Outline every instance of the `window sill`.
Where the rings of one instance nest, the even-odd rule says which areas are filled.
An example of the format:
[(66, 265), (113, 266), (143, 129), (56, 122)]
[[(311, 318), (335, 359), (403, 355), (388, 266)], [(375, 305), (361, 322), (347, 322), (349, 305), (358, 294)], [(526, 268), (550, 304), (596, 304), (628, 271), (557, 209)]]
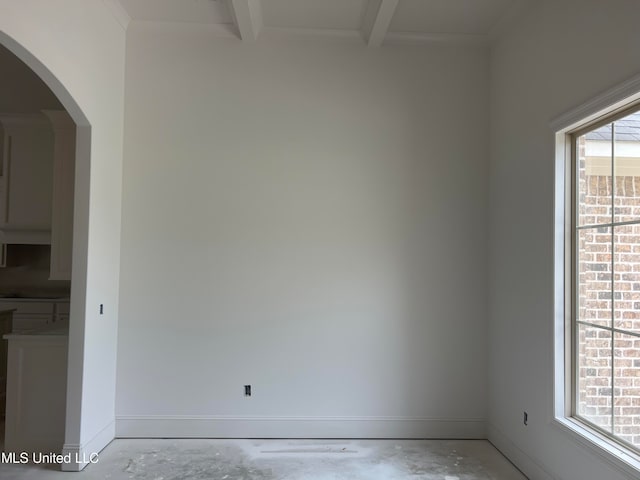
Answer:
[(630, 475), (634, 478), (640, 477), (640, 455), (629, 449), (613, 441), (585, 425), (573, 418), (559, 417), (555, 417), (552, 423), (563, 432), (595, 454), (606, 461), (622, 473), (626, 475)]

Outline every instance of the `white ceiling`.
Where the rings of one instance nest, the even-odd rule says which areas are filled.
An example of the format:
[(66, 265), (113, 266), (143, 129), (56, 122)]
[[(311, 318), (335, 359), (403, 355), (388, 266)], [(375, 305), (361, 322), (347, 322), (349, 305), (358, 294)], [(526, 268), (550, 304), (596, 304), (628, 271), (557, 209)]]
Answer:
[(254, 40), (268, 30), (291, 31), (309, 30), (315, 32), (351, 32), (360, 34), (371, 44), (379, 45), (389, 37), (433, 38), (438, 35), (446, 35), (450, 37), (487, 37), (501, 21), (522, 4), (525, 0), (118, 0), (131, 21), (178, 22), (233, 26), (243, 40)]
[(397, 7), (389, 28), (391, 32), (449, 33), (478, 34), (488, 34), (491, 29), (512, 4), (513, 0), (401, 0)]
[(233, 22), (226, 1), (220, 0), (119, 0), (132, 20), (164, 22), (183, 22), (196, 23), (225, 24)]
[(356, 30), (360, 28), (364, 12), (367, 4), (367, 0), (261, 0), (264, 27), (330, 29), (349, 29)]

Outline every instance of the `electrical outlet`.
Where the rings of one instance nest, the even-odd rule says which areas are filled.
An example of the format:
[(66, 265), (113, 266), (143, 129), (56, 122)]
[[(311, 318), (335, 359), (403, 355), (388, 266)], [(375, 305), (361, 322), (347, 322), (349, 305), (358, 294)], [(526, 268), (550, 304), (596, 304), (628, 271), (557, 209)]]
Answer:
[(526, 427), (528, 424), (528, 414), (525, 410), (523, 413), (523, 422)]
[(250, 397), (252, 393), (251, 392), (251, 385), (245, 385), (244, 388), (244, 393), (246, 397)]

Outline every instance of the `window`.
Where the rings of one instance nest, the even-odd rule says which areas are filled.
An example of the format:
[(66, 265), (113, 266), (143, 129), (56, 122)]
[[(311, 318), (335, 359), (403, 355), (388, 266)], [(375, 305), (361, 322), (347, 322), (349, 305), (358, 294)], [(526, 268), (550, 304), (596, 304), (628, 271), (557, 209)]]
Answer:
[(607, 437), (640, 454), (640, 106), (636, 105), (599, 119), (569, 134), (571, 154), (571, 181), (566, 183), (570, 191), (571, 257), (565, 284), (570, 295), (570, 340), (567, 344), (569, 369), (564, 382), (570, 382), (569, 407), (570, 415)]

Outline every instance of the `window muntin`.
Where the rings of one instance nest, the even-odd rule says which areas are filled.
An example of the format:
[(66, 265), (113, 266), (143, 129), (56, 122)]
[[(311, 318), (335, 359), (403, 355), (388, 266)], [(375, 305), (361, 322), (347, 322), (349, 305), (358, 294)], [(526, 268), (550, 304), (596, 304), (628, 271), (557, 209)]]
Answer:
[(572, 278), (573, 386), (572, 414), (602, 432), (640, 452), (640, 109), (627, 111), (572, 135), (574, 201), (572, 210), (573, 266)]

